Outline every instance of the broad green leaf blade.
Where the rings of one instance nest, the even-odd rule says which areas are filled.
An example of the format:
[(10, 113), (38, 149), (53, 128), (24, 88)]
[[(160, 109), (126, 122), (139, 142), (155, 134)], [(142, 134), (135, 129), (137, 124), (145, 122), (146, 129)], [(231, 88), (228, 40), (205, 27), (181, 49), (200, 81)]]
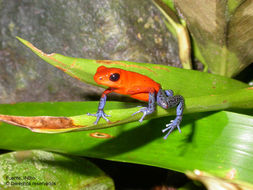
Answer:
[[(136, 114), (135, 117), (131, 115), (136, 112), (141, 108), (134, 106), (136, 107), (130, 108), (118, 109), (106, 110), (106, 113), (112, 117), (109, 118), (111, 122), (106, 122), (105, 120), (101, 119), (97, 125), (94, 125), (95, 117), (88, 116), (87, 114), (68, 117), (37, 116), (32, 117), (16, 116), (0, 115), (0, 120), (8, 123), (30, 129), (34, 132), (47, 133), (56, 133), (87, 130), (100, 129), (116, 126), (127, 123), (137, 121), (140, 119), (143, 113)], [(198, 112), (219, 110), (224, 109), (253, 109), (253, 88), (248, 88), (239, 90), (229, 91), (225, 94), (204, 96), (192, 98), (185, 99), (186, 106), (184, 111), (184, 115), (186, 114)], [(175, 114), (175, 109), (164, 110), (158, 106), (156, 113), (152, 114), (144, 119), (149, 119), (153, 118), (162, 117)], [(98, 102), (89, 102), (86, 107), (91, 106), (97, 108)], [(110, 102), (106, 103), (110, 105)]]
[(0, 189), (23, 189), (27, 190), (36, 189), (83, 189), (101, 189), (110, 190), (114, 189), (114, 185), (112, 180), (107, 176), (98, 168), (93, 164), (86, 159), (43, 151), (35, 150), (31, 151), (23, 151), (13, 152), (1, 155), (0, 156)]
[(32, 51), (43, 59), (47, 62), (58, 68), (62, 70), (68, 74), (84, 82), (92, 84), (97, 85), (93, 79), (93, 75), (95, 74), (97, 68), (102, 65), (109, 67), (115, 67), (123, 69), (140, 73), (148, 76), (156, 81), (161, 84), (163, 89), (172, 89), (176, 94), (180, 94), (185, 97), (191, 97), (222, 93), (223, 91), (247, 87), (247, 85), (241, 82), (221, 76), (209, 74), (191, 70), (186, 70), (178, 68), (152, 64), (139, 63), (124, 61), (95, 60), (78, 58), (74, 58), (68, 57), (58, 54), (46, 54), (32, 45), (32, 44), (25, 40), (18, 38), (21, 42), (31, 49)]
[(253, 41), (253, 24), (252, 20), (253, 14), (253, 3), (251, 0), (241, 1), (234, 0), (226, 1), (213, 1), (175, 0), (175, 6), (186, 21), (188, 27), (192, 35), (192, 36), (201, 52), (202, 57), (208, 65), (210, 70), (214, 73), (230, 77), (237, 74), (250, 64), (253, 60), (252, 52), (253, 46), (252, 39)]
[[(26, 129), (21, 128), (2, 123), (0, 126), (0, 139), (5, 139), (0, 142), (0, 148), (12, 150), (35, 149), (42, 149), (77, 155), (80, 155), (111, 160), (143, 164), (161, 167), (183, 172), (198, 169), (219, 177), (226, 177), (232, 168), (236, 171), (233, 180), (238, 180), (253, 183), (253, 117), (235, 113), (222, 111), (218, 112), (201, 113), (185, 115), (183, 119), (181, 134), (176, 131), (171, 134), (167, 140), (163, 140), (161, 130), (173, 117), (159, 118), (141, 123), (137, 122), (128, 123), (117, 127), (98, 130), (77, 132), (73, 133), (51, 134), (44, 134), (34, 133)], [(47, 114), (49, 109), (55, 115), (60, 115), (58, 108), (65, 110), (65, 115), (72, 115), (71, 103), (61, 103), (26, 103), (10, 105), (0, 105), (0, 112), (3, 114), (15, 115), (20, 114), (22, 108), (23, 115), (28, 115)], [(77, 112), (88, 112), (91, 108), (80, 104)]]

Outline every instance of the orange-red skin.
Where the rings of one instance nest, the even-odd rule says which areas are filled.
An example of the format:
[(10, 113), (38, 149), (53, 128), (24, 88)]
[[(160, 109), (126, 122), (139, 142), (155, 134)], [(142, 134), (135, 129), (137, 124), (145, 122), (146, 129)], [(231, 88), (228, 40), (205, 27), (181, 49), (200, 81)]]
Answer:
[[(149, 98), (149, 92), (153, 92), (157, 93), (161, 87), (159, 83), (156, 82), (150, 78), (144, 75), (138, 73), (117, 68), (108, 68), (104, 66), (99, 66), (96, 73), (94, 77), (95, 82), (101, 85), (107, 86), (111, 89), (105, 91), (104, 93), (116, 92), (117, 93), (125, 95), (130, 95), (130, 97), (134, 98), (139, 100), (148, 102)], [(109, 79), (110, 75), (114, 73), (119, 73), (120, 77), (118, 81), (114, 82)]]

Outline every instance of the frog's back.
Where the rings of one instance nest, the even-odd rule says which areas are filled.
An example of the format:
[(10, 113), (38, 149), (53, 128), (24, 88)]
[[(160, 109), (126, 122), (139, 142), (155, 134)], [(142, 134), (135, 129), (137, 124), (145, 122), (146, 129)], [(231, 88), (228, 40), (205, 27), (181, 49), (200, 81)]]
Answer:
[[(134, 72), (128, 71), (127, 76), (126, 78), (125, 76), (125, 83), (128, 83), (126, 84), (125, 85), (125, 89), (124, 91), (133, 98), (143, 101), (148, 101), (149, 97), (149, 92), (151, 92), (155, 91), (155, 93), (157, 93), (161, 87), (159, 86), (161, 85), (150, 78), (144, 75)], [(138, 93), (139, 92), (141, 93)]]

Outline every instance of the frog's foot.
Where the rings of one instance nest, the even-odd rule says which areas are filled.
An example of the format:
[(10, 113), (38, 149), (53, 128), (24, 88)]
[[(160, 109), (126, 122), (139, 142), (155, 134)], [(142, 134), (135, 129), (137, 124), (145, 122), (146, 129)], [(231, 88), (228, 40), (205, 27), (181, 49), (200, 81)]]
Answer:
[(164, 139), (168, 139), (167, 138), (173, 130), (177, 127), (178, 130), (181, 134), (180, 124), (182, 120), (182, 116), (177, 116), (174, 120), (170, 120), (172, 121), (168, 124), (166, 124), (166, 128), (162, 130), (163, 133), (169, 130), (169, 131), (164, 137)]
[(138, 111), (132, 114), (132, 116), (138, 113), (143, 112), (143, 115), (139, 121), (140, 122), (142, 122), (146, 115), (148, 115), (152, 113), (152, 110), (148, 109), (150, 108), (144, 107), (142, 108)]
[(102, 108), (101, 110), (100, 110), (98, 110), (96, 114), (87, 113), (88, 116), (93, 116), (97, 117), (96, 121), (93, 123), (96, 125), (100, 119), (101, 118), (105, 119), (108, 123), (109, 121), (109, 119), (105, 117), (110, 117), (110, 115), (105, 114)]

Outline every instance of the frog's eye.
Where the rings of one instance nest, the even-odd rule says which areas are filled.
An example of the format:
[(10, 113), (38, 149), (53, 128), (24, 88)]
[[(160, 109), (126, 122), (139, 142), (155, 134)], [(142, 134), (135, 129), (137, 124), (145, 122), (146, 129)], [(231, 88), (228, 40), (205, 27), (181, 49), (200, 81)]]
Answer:
[(109, 79), (114, 82), (119, 80), (120, 76), (120, 74), (118, 73), (114, 73), (110, 75)]

